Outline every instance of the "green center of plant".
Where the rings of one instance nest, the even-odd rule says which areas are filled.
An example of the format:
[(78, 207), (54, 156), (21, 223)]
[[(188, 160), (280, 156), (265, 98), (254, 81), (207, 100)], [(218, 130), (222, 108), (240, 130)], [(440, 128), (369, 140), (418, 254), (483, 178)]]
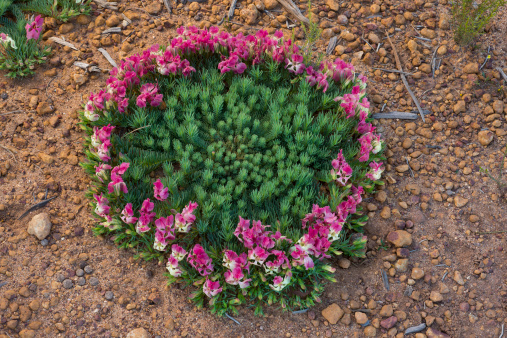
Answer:
[[(264, 72), (254, 67), (239, 76), (223, 76), (216, 68), (216, 61), (188, 78), (173, 80), (163, 79), (159, 84), (166, 105), (161, 108), (137, 108), (128, 126), (139, 129), (123, 137), (118, 151), (127, 156), (133, 168), (129, 175), (136, 181), (142, 179), (142, 173), (157, 169), (156, 163), (162, 163), (162, 170), (152, 172), (152, 177), (161, 178), (162, 183), (170, 189), (173, 207), (182, 206), (190, 201), (198, 202), (201, 214), (198, 218), (197, 227), (200, 235), (213, 243), (227, 242), (226, 247), (233, 248), (239, 244), (233, 234), (239, 217), (261, 220), (265, 224), (270, 224), (296, 242), (302, 235), (301, 220), (311, 209), (312, 204), (329, 204), (329, 195), (319, 183), (319, 177), (323, 180), (328, 177), (333, 159), (342, 148), (347, 159), (353, 157), (357, 141), (341, 137), (351, 132), (354, 121), (339, 118), (327, 110), (333, 98), (340, 94), (335, 86), (327, 95), (316, 91), (305, 81), (292, 81), (282, 78), (276, 66)], [(134, 199), (137, 205), (151, 193), (149, 179), (146, 184), (147, 196), (126, 196), (129, 202)]]

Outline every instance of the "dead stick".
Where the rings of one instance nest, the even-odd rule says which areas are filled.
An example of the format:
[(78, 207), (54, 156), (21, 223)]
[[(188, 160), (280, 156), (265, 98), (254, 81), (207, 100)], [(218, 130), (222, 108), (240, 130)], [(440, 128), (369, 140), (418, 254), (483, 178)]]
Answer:
[(404, 73), (402, 74), (410, 76), (412, 75), (411, 73), (407, 73), (399, 70), (388, 69), (372, 67), (372, 69), (380, 70), (388, 72), (397, 73), (401, 73), (399, 74)]
[(237, 0), (232, 0), (231, 3), (231, 4), (228, 14), (228, 19), (231, 20), (232, 20), (237, 2)]
[(12, 111), (0, 114), (0, 116), (11, 114), (15, 114), (24, 112), (24, 110), (16, 110)]
[[(417, 107), (423, 122), (425, 122), (423, 111), (417, 99), (411, 89), (403, 73), (400, 73), (400, 75), (404, 84)], [(400, 71), (403, 71), (400, 60), (394, 45), (389, 35), (386, 30), (386, 35), (389, 42), (393, 50), (393, 53), (396, 61), (397, 67)]]
[(506, 81), (507, 83), (507, 76), (503, 70), (499, 67), (494, 68), (499, 71), (505, 82)]
[(165, 6), (168, 10), (170, 14), (172, 14), (172, 10), (169, 0), (163, 0), (163, 2)]
[(0, 149), (1, 148), (9, 152), (12, 157), (13, 157), (14, 161), (16, 161), (17, 163), (16, 158), (13, 152), (13, 151), (6, 147), (2, 145), (0, 145)]

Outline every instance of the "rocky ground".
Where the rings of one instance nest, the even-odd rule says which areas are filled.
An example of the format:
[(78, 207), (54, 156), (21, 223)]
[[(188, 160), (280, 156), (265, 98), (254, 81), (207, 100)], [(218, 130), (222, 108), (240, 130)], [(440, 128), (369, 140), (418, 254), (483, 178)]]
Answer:
[[(31, 79), (0, 81), (0, 337), (126, 337), (199, 337), (209, 336), (238, 337), (324, 336), (329, 337), (403, 337), (404, 330), (417, 326), (415, 337), (500, 337), (507, 322), (506, 211), (506, 194), (479, 169), (487, 168), (496, 178), (507, 166), (501, 167), (506, 137), (507, 89), (496, 66), (507, 72), (507, 11), (505, 7), (474, 46), (463, 50), (454, 43), (449, 26), (449, 4), (447, 0), (313, 1), (312, 13), (324, 32), (314, 51), (324, 53), (332, 37), (338, 37), (330, 49), (330, 58), (340, 57), (355, 64), (368, 78), (373, 114), (395, 111), (409, 112), (417, 109), (397, 73), (377, 69), (397, 70), (393, 51), (385, 35), (386, 31), (392, 39), (411, 88), (423, 108), (430, 111), (425, 120), (377, 120), (386, 140), (388, 161), (384, 189), (364, 201), (371, 218), (365, 229), (369, 239), (366, 260), (335, 260), (337, 283), (328, 285), (320, 305), (304, 313), (282, 313), (276, 308), (266, 308), (266, 317), (256, 318), (250, 309), (242, 308), (236, 322), (226, 317), (218, 319), (206, 310), (197, 310), (187, 298), (191, 290), (165, 286), (162, 266), (133, 260), (131, 252), (119, 251), (108, 238), (93, 237), (88, 203), (84, 197), (89, 181), (77, 164), (83, 159), (82, 138), (76, 112), (88, 94), (103, 87), (111, 66), (97, 48), (104, 48), (116, 62), (155, 43), (163, 43), (175, 34), (175, 28), (183, 24), (210, 26), (219, 23), (231, 4), (227, 1), (174, 3), (171, 15), (159, 0), (120, 1), (114, 9), (95, 8), (91, 17), (81, 17), (64, 24), (46, 18), (44, 40), (55, 48), (50, 60)], [(296, 21), (276, 0), (238, 1), (233, 20), (222, 27), (237, 32), (254, 33), (257, 29), (284, 30)], [(57, 197), (42, 208), (19, 220), (26, 208), (44, 199), (47, 190), (47, 198)], [(103, 72), (89, 72), (72, 65), (77, 60), (100, 68)], [(64, 47), (47, 39), (53, 36), (64, 38), (77, 48)], [(105, 29), (119, 26), (121, 33), (101, 34)], [(294, 28), (297, 40), (305, 38), (301, 27)], [(307, 15), (307, 3), (297, 2), (298, 7)]]

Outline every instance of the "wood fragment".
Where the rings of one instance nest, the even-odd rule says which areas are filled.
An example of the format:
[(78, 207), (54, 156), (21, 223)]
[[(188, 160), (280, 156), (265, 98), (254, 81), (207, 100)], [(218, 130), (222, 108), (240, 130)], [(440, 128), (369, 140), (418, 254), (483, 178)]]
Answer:
[(495, 68), (495, 69), (500, 72), (501, 75), (505, 82), (506, 81), (507, 83), (507, 76), (503, 70), (502, 68), (498, 67)]
[(232, 0), (231, 3), (231, 5), (228, 12), (227, 18), (230, 20), (232, 20), (237, 2), (237, 0)]
[(48, 39), (57, 43), (71, 48), (75, 50), (79, 50), (74, 45), (60, 38), (56, 37), (51, 37)]
[(437, 44), (439, 45), (435, 48), (430, 65), (431, 65), (432, 72), (432, 76), (434, 79), (435, 75), (435, 70), (436, 70), (435, 66), (436, 66), (435, 62), (435, 58), (437, 51), (440, 46), (440, 44)]
[(130, 24), (133, 22), (123, 13), (121, 13), (121, 14), (124, 19), (124, 20), (128, 22), (128, 24)]
[(241, 323), (229, 315), (230, 314), (225, 313), (225, 314), (230, 320), (234, 321), (237, 325), (241, 325)]
[(103, 55), (113, 67), (117, 67), (117, 65), (116, 63), (105, 49), (101, 48), (98, 48), (98, 51), (102, 53)]
[(111, 27), (113, 28), (109, 28), (101, 32), (103, 33), (100, 34), (108, 34), (117, 33), (121, 33), (122, 30), (121, 27)]
[(326, 54), (329, 55), (333, 52), (337, 44), (338, 38), (337, 36), (333, 36), (330, 40), (326, 50)]
[(91, 65), (87, 63), (78, 61), (76, 61), (72, 64), (75, 66), (85, 70), (88, 72), (99, 72), (101, 71), (99, 67)]
[(392, 69), (388, 69), (372, 67), (372, 69), (380, 70), (388, 72), (403, 74), (407, 76), (409, 76), (413, 75), (412, 73), (408, 73), (398, 70)]
[(8, 112), (4, 113), (1, 113), (0, 116), (11, 114), (23, 113), (25, 111), (23, 110), (15, 110), (13, 111)]
[(296, 6), (292, 0), (277, 0), (288, 12), (297, 18), (297, 19), (305, 24), (309, 25), (310, 22), (308, 18), (307, 18), (301, 13), (300, 9)]
[(31, 207), (24, 213), (17, 219), (20, 220), (33, 211), (43, 207), (58, 196), (53, 196), (55, 197), (50, 198), (36, 204)]
[(7, 147), (0, 144), (0, 148), (4, 149), (4, 150), (8, 151), (13, 158), (15, 162), (17, 162), (16, 158), (14, 154), (15, 151), (12, 150), (8, 148)]
[[(405, 86), (417, 107), (423, 122), (425, 122), (423, 111), (417, 99), (411, 89), (408, 83), (404, 74), (400, 72), (400, 75)], [(389, 35), (386, 30), (386, 35), (389, 42), (393, 50), (393, 54), (394, 54), (397, 66), (397, 68), (401, 71), (403, 71), (399, 57), (395, 47)]]
[(424, 323), (421, 324), (416, 326), (415, 326), (407, 328), (404, 333), (406, 335), (419, 332), (424, 330), (426, 328), (426, 324)]
[(170, 4), (169, 0), (163, 0), (163, 2), (165, 6), (168, 10), (169, 13), (172, 14), (172, 8)]
[(100, 7), (101, 7), (112, 10), (116, 10), (118, 9), (117, 4), (117, 2), (110, 2), (102, 0), (92, 0)]
[(389, 283), (387, 275), (385, 271), (383, 270), (381, 270), (382, 280), (385, 287), (388, 292), (389, 290)]
[[(409, 112), (402, 112), (392, 111), (394, 112), (381, 113), (377, 113), (372, 115), (372, 118), (377, 119), (399, 119), (412, 120), (416, 120), (419, 116), (417, 111)], [(423, 110), (423, 115), (428, 115), (432, 113), (428, 110)]]

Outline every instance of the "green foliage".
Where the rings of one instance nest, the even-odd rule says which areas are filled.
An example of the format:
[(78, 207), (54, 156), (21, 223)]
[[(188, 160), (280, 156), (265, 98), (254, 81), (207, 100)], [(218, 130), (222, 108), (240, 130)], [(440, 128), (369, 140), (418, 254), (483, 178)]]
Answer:
[(484, 28), (498, 12), (499, 8), (506, 4), (506, 0), (484, 0), (478, 3), (474, 0), (455, 0), (452, 6), (452, 21), (454, 32), (454, 38), (457, 43), (463, 46), (469, 45), (474, 39), (477, 36), (483, 32)]
[(67, 21), (71, 18), (81, 14), (89, 15), (91, 9), (90, 4), (92, 0), (30, 0), (20, 4), (19, 5), (20, 9), (27, 12), (34, 12), (53, 17), (63, 22)]
[(8, 71), (7, 76), (13, 78), (26, 76), (34, 73), (33, 70), (37, 64), (45, 62), (46, 58), (50, 53), (50, 46), (40, 47), (35, 39), (27, 40), (25, 26), (29, 22), (25, 18), (19, 6), (12, 4), (12, 2), (7, 0), (0, 0), (0, 13), (4, 13), (0, 20), (0, 33), (5, 33), (14, 40), (16, 48), (13, 48), (9, 45), (4, 47), (0, 46), (0, 69), (4, 69)]
[[(320, 39), (322, 32), (319, 26), (318, 22), (313, 21), (312, 3), (311, 0), (308, 0), (308, 16), (309, 22), (308, 26), (302, 24), (301, 27), (305, 35), (304, 45), (302, 47), (304, 62), (306, 65), (312, 61), (312, 57), (316, 54), (313, 51), (316, 42)], [(318, 56), (318, 60), (315, 61), (315, 64), (319, 64), (323, 56), (322, 52)]]
[(504, 152), (501, 163), (499, 169), (500, 167), (499, 173), (497, 177), (495, 177), (489, 172), (488, 168), (480, 168), (480, 172), (484, 173), (497, 184), (497, 186), (501, 194), (501, 196), (507, 199), (507, 182), (502, 181), (503, 171), (505, 167), (505, 160), (507, 156), (507, 147), (506, 145)]

